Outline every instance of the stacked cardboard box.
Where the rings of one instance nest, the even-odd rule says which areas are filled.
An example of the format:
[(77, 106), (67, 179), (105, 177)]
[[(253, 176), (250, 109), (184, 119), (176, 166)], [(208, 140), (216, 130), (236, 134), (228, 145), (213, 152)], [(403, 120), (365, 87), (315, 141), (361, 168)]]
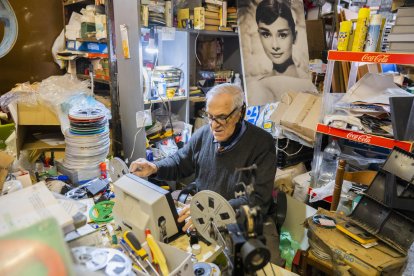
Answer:
[(390, 52), (414, 52), (414, 7), (403, 7), (398, 9), (395, 24), (392, 28), (390, 34), (388, 35), (389, 49)]

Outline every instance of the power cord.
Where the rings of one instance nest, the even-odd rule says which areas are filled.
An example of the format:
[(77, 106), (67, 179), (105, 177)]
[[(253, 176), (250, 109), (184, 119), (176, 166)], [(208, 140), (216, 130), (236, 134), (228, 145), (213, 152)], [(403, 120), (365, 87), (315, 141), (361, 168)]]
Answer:
[[(136, 145), (136, 139), (138, 134), (144, 129), (145, 129), (146, 118), (144, 115), (143, 127), (139, 128), (135, 134), (134, 138), (133, 147), (131, 154), (125, 161), (128, 165), (129, 163), (129, 161), (132, 157), (134, 153)], [(149, 109), (151, 110), (153, 104), (151, 100), (149, 100), (150, 102), (150, 107)]]
[(202, 64), (198, 57), (197, 52), (197, 41), (200, 33), (198, 30), (197, 35), (195, 40), (194, 49), (195, 55), (197, 62), (198, 60), (199, 65), (200, 65)]
[[(290, 140), (288, 138), (288, 141), (285, 147), (283, 148), (279, 148), (277, 145), (275, 146), (277, 151), (280, 151), (286, 154), (286, 155), (290, 157), (291, 156), (297, 155), (303, 148), (303, 144), (301, 144), (301, 146), (298, 151), (297, 151), (294, 153), (289, 153), (284, 150), (288, 147), (289, 143)], [(277, 140), (278, 142), (278, 139)]]

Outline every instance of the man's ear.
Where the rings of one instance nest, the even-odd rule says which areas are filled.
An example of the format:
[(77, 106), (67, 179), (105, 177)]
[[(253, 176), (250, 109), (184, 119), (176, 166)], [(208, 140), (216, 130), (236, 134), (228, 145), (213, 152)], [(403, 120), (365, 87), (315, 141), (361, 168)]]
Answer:
[(246, 111), (246, 105), (244, 102), (241, 109), (241, 113), (240, 117), (241, 115), (240, 120), (240, 122), (244, 120), (245, 115)]

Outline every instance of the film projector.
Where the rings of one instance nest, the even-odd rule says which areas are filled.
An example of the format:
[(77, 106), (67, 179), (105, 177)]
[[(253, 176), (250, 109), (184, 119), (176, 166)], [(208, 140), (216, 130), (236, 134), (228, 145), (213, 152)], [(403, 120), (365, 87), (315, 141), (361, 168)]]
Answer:
[[(255, 275), (255, 272), (263, 268), (269, 263), (271, 255), (269, 250), (265, 245), (265, 240), (263, 233), (264, 215), (255, 201), (253, 184), (255, 183), (254, 171), (258, 168), (254, 165), (250, 167), (238, 169), (239, 173), (249, 172), (251, 176), (251, 182), (247, 185), (239, 180), (236, 189), (236, 197), (247, 196), (249, 205), (242, 205), (236, 212), (226, 199), (219, 194), (211, 191), (200, 191), (193, 196), (190, 206), (190, 211), (194, 226), (200, 235), (208, 241), (214, 244), (218, 244), (222, 248), (228, 262), (228, 275)], [(285, 194), (280, 195), (280, 210), (284, 213), (286, 203)], [(201, 267), (199, 270), (195, 269), (195, 275), (206, 275)], [(284, 221), (284, 215), (278, 214), (276, 220), (280, 223), (280, 216)]]

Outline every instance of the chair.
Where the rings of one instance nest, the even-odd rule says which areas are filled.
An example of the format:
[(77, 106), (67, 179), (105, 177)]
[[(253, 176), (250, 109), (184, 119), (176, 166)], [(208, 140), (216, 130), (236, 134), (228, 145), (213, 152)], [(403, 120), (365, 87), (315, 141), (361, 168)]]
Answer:
[(346, 172), (345, 170), (346, 164), (346, 160), (339, 160), (338, 167), (336, 173), (335, 184), (330, 211), (336, 211), (339, 202), (342, 189), (343, 181), (346, 180), (352, 182), (358, 183), (369, 186), (375, 178), (377, 171), (368, 171)]

